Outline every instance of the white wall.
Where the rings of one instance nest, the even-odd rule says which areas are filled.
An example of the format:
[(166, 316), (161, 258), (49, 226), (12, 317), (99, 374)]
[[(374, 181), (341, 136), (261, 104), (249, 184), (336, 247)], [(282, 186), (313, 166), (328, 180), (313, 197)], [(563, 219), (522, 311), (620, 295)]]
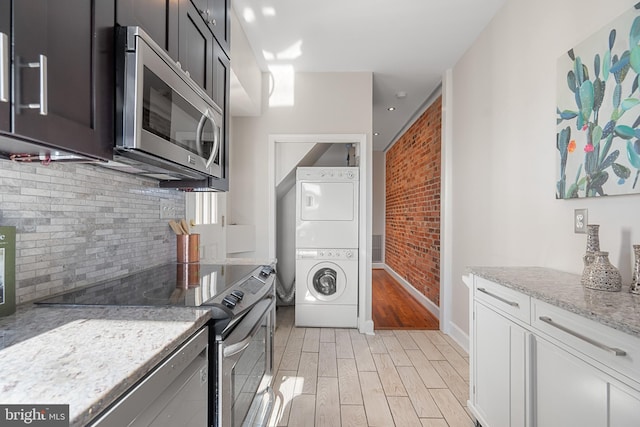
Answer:
[(230, 108), (233, 116), (258, 116), (261, 112), (261, 106), (262, 74), (258, 65), (251, 47), (234, 10), (232, 8), (231, 17), (231, 85), (230, 89), (231, 103)]
[(372, 166), (373, 172), (373, 179), (372, 186), (373, 190), (372, 199), (372, 216), (372, 234), (384, 235), (385, 227), (385, 193), (386, 189), (385, 176), (385, 152), (381, 151), (373, 151), (373, 162)]
[(640, 243), (640, 195), (620, 196), (597, 199), (555, 200), (556, 164), (555, 132), (556, 60), (569, 49), (633, 6), (633, 2), (622, 0), (593, 0), (535, 1), (510, 0), (453, 69), (452, 78), (452, 200), (452, 322), (468, 332), (468, 301), (467, 290), (460, 278), (468, 265), (536, 265), (577, 273), (581, 272), (586, 239), (584, 234), (573, 234), (572, 214), (575, 208), (589, 208), (589, 223), (600, 224), (601, 249), (610, 252), (610, 261), (621, 268), (625, 281), (629, 283), (632, 260), (631, 243)]
[(228, 209), (230, 223), (251, 224), (256, 225), (256, 252), (246, 256), (258, 258), (267, 258), (269, 249), (268, 230), (266, 210), (268, 206), (268, 135), (273, 134), (367, 134), (367, 141), (371, 141), (372, 131), (372, 72), (355, 72), (353, 73), (296, 73), (294, 105), (289, 107), (269, 107), (267, 94), (268, 86), (268, 76), (264, 74), (262, 117), (233, 117), (231, 121), (230, 176), (230, 199)]

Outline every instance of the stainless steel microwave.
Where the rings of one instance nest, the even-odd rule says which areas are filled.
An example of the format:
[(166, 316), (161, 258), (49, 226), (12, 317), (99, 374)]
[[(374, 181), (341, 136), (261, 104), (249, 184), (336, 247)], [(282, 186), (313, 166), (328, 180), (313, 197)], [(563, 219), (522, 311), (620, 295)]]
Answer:
[(139, 27), (122, 27), (118, 29), (118, 47), (116, 65), (116, 137), (114, 158), (117, 163), (124, 164), (127, 169), (123, 170), (148, 176), (161, 180), (213, 181), (224, 178), (225, 145), (222, 140), (224, 135), (222, 110), (189, 76), (186, 72)]

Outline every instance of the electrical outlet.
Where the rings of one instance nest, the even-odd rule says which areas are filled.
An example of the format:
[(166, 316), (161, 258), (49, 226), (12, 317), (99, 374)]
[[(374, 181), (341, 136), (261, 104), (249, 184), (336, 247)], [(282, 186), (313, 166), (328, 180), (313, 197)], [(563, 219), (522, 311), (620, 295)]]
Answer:
[(174, 219), (175, 217), (176, 208), (173, 201), (171, 200), (165, 199), (161, 199), (160, 202), (160, 219)]
[(588, 215), (588, 209), (574, 209), (574, 233), (578, 233), (585, 234), (587, 233)]

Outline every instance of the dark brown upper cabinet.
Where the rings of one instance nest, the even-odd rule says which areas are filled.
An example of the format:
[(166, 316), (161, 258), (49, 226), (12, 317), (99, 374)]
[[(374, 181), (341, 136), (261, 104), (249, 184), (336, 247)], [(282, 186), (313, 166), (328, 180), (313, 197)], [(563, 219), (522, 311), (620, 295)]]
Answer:
[(121, 26), (139, 26), (160, 46), (175, 60), (179, 60), (178, 52), (179, 30), (179, 0), (117, 0), (116, 11), (116, 23)]
[(183, 70), (187, 71), (192, 79), (213, 99), (213, 72), (214, 66), (213, 57), (215, 40), (211, 32), (205, 22), (201, 17), (201, 13), (190, 0), (180, 0), (180, 23), (179, 54), (178, 59)]
[(192, 0), (197, 10), (207, 25), (213, 33), (217, 41), (228, 56), (230, 56), (230, 0)]
[[(13, 16), (11, 44), (11, 82), (12, 92), (11, 107), (12, 125), (9, 131), (11, 135), (27, 141), (37, 142), (47, 147), (60, 149), (102, 159), (111, 159), (113, 143), (113, 86), (114, 82), (113, 51), (114, 0), (57, 0), (53, 2), (34, 0), (15, 0), (11, 2), (5, 0), (0, 2), (0, 26), (6, 30), (6, 17)], [(2, 130), (7, 131), (6, 106), (3, 101), (0, 116)], [(11, 7), (11, 13), (6, 13), (7, 7)]]

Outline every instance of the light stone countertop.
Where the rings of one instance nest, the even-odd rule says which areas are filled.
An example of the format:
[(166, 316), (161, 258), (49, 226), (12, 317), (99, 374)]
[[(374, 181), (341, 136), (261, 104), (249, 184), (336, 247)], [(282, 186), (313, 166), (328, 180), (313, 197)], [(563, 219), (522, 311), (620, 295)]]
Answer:
[(628, 286), (623, 286), (623, 290), (619, 292), (611, 292), (586, 289), (579, 283), (582, 276), (541, 267), (469, 267), (468, 269), (472, 274), (521, 292), (532, 297), (637, 337), (640, 337), (640, 295), (631, 294), (628, 290)]
[(0, 401), (4, 404), (69, 404), (70, 426), (84, 426), (126, 391), (188, 338), (205, 325), (210, 316), (210, 310), (181, 307), (93, 307), (65, 308), (37, 307), (27, 304), (19, 307), (15, 314), (0, 319)]

